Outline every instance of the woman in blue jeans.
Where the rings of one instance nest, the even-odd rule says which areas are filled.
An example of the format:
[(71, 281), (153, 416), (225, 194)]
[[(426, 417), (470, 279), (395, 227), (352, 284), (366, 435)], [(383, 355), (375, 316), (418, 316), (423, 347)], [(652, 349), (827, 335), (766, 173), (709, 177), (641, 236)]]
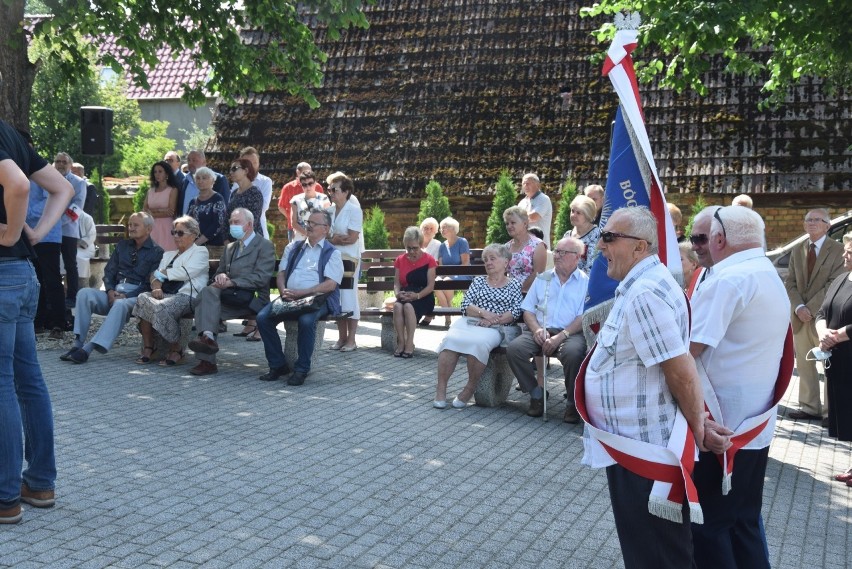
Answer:
[[(21, 501), (37, 507), (48, 507), (54, 504), (55, 467), (52, 406), (37, 357), (33, 321), (37, 308), (39, 285), (31, 260), (34, 256), (32, 244), (40, 241), (59, 219), (73, 195), (72, 187), (61, 175), (32, 149), (15, 129), (7, 123), (0, 121), (0, 523), (16, 523), (22, 519)], [(28, 177), (50, 193), (42, 217), (35, 228), (25, 227), (25, 220), (30, 186)], [(27, 469), (22, 473), (24, 457), (27, 461)]]

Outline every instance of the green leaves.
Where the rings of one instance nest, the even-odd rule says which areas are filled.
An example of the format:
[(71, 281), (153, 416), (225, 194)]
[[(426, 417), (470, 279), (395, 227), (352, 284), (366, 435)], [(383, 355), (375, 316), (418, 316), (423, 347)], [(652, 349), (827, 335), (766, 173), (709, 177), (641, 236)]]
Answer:
[[(751, 0), (747, 2), (686, 0), (601, 0), (590, 7), (579, 10), (582, 17), (609, 15), (619, 11), (640, 11), (642, 18), (639, 49), (634, 53), (638, 64), (649, 52), (660, 57), (650, 57), (648, 64), (641, 68), (640, 81), (660, 80), (661, 84), (679, 91), (689, 88), (705, 94), (704, 75), (709, 69), (711, 59), (717, 57), (725, 61), (727, 72), (747, 75), (763, 82), (764, 100), (761, 106), (772, 106), (782, 103), (789, 89), (808, 75), (825, 78), (829, 90), (852, 86), (852, 35), (848, 29), (852, 17), (852, 3), (833, 0)], [(607, 20), (595, 31), (595, 38), (607, 44), (614, 35), (614, 26)]]

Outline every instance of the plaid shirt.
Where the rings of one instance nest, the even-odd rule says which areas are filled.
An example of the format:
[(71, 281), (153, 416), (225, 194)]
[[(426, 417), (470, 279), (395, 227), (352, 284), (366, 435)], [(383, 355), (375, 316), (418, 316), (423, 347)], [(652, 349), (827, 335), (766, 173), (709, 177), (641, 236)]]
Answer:
[[(668, 387), (660, 363), (688, 352), (689, 342), (689, 314), (683, 291), (657, 256), (650, 256), (634, 266), (616, 290), (612, 309), (597, 338), (597, 347), (588, 365), (586, 376), (586, 401), (591, 423), (598, 428), (629, 438), (661, 446), (668, 444), (676, 413), (676, 403)], [(596, 468), (610, 466), (616, 462), (585, 432), (583, 464)]]

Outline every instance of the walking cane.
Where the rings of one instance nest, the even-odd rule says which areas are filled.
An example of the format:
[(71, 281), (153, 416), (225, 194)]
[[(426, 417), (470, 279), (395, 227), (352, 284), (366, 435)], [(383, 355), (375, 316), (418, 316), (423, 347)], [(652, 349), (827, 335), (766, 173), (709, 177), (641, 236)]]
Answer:
[[(547, 322), (547, 308), (550, 282), (553, 277), (553, 271), (545, 271), (538, 274), (536, 278), (541, 279), (546, 282), (543, 302), (537, 305), (536, 309), (541, 312), (543, 316), (542, 321), (546, 336), (549, 338), (549, 333), (546, 328)], [(547, 409), (546, 369), (542, 369), (543, 409), (543, 422), (548, 422)], [(544, 358), (546, 358), (542, 349), (543, 365), (544, 368)]]

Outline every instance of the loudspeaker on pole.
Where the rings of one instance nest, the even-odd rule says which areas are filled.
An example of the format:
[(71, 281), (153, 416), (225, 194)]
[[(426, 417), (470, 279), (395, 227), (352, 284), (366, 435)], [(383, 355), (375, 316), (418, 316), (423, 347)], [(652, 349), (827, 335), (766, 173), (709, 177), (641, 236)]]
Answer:
[(81, 133), (81, 150), (84, 155), (103, 156), (113, 155), (114, 150), (112, 135), (113, 117), (113, 109), (104, 107), (80, 107)]

